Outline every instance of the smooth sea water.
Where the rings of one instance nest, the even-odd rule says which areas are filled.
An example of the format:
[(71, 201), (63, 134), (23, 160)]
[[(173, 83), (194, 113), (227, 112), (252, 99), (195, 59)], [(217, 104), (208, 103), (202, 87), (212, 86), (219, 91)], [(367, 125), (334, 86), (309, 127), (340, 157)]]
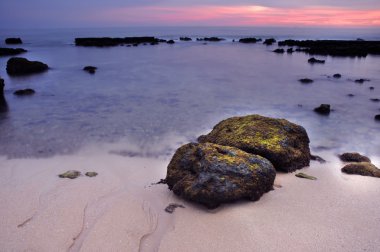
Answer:
[[(120, 153), (124, 153), (122, 144), (135, 146), (132, 153), (124, 151), (125, 155), (172, 155), (176, 147), (188, 141), (195, 141), (200, 134), (205, 134), (220, 120), (233, 116), (255, 114), (288, 119), (305, 127), (310, 137), (312, 151), (331, 150), (334, 154), (346, 151), (355, 151), (374, 156), (380, 156), (380, 123), (374, 120), (374, 116), (380, 113), (380, 103), (374, 102), (370, 98), (380, 98), (380, 57), (371, 55), (364, 58), (334, 57), (316, 56), (326, 60), (325, 64), (307, 64), (309, 55), (296, 52), (292, 54), (276, 54), (272, 52), (277, 46), (266, 46), (260, 43), (252, 44), (232, 43), (233, 39), (250, 36), (265, 38), (272, 37), (279, 39), (352, 39), (361, 38), (371, 40), (380, 40), (380, 32), (373, 30), (340, 30), (265, 28), (144, 28), (75, 29), (0, 31), (1, 46), (5, 46), (4, 38), (14, 36), (21, 37), (25, 44), (18, 46), (28, 50), (22, 57), (47, 63), (51, 69), (45, 73), (22, 77), (9, 77), (6, 72), (6, 63), (9, 57), (0, 57), (0, 75), (5, 81), (5, 94), (8, 110), (0, 114), (0, 155), (11, 157), (41, 157), (74, 152), (89, 144), (120, 143)], [(176, 39), (175, 45), (163, 44), (152, 46), (97, 48), (75, 47), (74, 37), (98, 36), (112, 36), (117, 37), (150, 35), (165, 39)], [(179, 42), (179, 36), (189, 36), (193, 38), (205, 36), (219, 36), (227, 39), (222, 42)], [(312, 110), (322, 103), (330, 103), (333, 110), (328, 117), (319, 115)], [(12, 94), (16, 89), (33, 88), (37, 94), (27, 97), (17, 97)], [(91, 75), (81, 69), (88, 64), (98, 67), (96, 74)], [(314, 83), (304, 86), (296, 80), (306, 77), (314, 79)], [(365, 78), (371, 81), (358, 85), (354, 79)], [(341, 79), (331, 78), (334, 73), (343, 74)], [(355, 94), (354, 98), (346, 95)]]

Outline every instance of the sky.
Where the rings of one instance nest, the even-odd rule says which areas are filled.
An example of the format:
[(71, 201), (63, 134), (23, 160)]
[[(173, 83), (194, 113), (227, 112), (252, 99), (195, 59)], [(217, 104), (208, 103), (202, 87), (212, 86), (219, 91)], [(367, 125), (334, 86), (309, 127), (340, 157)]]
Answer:
[(43, 28), (66, 27), (111, 27), (134, 26), (265, 26), (312, 27), (380, 27), (380, 0), (257, 0), (218, 0), (96, 0), (0, 0), (0, 28), (26, 28), (39, 27)]

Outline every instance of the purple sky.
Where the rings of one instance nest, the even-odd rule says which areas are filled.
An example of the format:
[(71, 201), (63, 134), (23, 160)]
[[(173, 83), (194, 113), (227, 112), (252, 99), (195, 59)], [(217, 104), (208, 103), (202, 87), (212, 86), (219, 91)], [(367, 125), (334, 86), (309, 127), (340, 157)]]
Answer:
[(245, 0), (225, 1), (207, 0), (142, 0), (136, 1), (124, 0), (7, 0), (0, 0), (0, 28), (58, 27), (78, 27), (156, 25), (212, 25), (233, 26), (256, 25), (313, 26), (344, 26), (348, 27), (365, 26), (380, 27), (380, 0), (290, 0), (286, 1), (274, 0), (251, 1)]

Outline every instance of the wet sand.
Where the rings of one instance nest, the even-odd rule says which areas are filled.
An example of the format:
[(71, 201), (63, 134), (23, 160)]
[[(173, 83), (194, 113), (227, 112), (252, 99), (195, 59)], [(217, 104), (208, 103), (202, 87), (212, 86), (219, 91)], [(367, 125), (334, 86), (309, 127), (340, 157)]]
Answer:
[[(157, 158), (129, 157), (112, 154), (107, 150), (98, 150), (94, 149), (82, 150), (79, 154), (40, 159), (8, 159), (0, 156), (0, 216), (1, 220), (0, 239), (0, 251), (7, 251), (376, 251), (380, 246), (380, 194), (380, 180), (376, 178), (342, 174), (339, 169), (344, 165), (331, 153), (317, 153), (329, 161), (323, 165), (313, 161), (311, 167), (300, 170), (319, 179), (315, 181), (298, 178), (291, 174), (278, 174), (275, 183), (282, 186), (266, 194), (257, 202), (240, 202), (224, 205), (212, 211), (179, 199), (168, 190), (166, 185), (150, 185), (165, 177), (169, 157)], [(93, 178), (82, 176), (74, 180), (58, 178), (58, 174), (73, 169), (83, 173), (95, 170), (99, 175)], [(170, 203), (184, 204), (185, 208), (177, 208), (173, 214), (166, 213), (163, 209)], [(371, 157), (375, 165), (379, 166), (379, 158)]]

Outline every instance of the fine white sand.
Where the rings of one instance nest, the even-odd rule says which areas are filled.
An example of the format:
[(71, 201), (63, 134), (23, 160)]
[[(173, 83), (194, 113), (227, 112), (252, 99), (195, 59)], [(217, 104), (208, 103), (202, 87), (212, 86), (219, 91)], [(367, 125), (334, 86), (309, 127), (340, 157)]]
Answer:
[[(107, 150), (88, 149), (75, 155), (59, 156), (43, 159), (8, 159), (0, 156), (0, 251), (174, 251), (377, 251), (380, 247), (380, 179), (376, 178), (342, 174), (339, 169), (344, 165), (334, 156), (327, 153), (318, 153), (330, 162), (324, 164), (314, 163), (301, 171), (319, 178), (315, 181), (298, 178), (291, 174), (278, 174), (275, 183), (283, 186), (265, 194), (258, 202), (240, 202), (224, 205), (216, 210), (210, 211), (200, 206), (179, 199), (168, 190), (166, 185), (150, 185), (164, 177), (169, 158), (156, 158), (128, 157), (112, 154)], [(93, 178), (82, 176), (74, 180), (57, 178), (57, 175), (71, 169), (78, 170), (84, 173), (88, 171), (97, 171), (99, 175)], [(187, 208), (177, 208), (173, 214), (165, 213), (164, 208), (170, 203), (181, 203)], [(376, 165), (379, 165), (379, 158), (371, 157)]]

